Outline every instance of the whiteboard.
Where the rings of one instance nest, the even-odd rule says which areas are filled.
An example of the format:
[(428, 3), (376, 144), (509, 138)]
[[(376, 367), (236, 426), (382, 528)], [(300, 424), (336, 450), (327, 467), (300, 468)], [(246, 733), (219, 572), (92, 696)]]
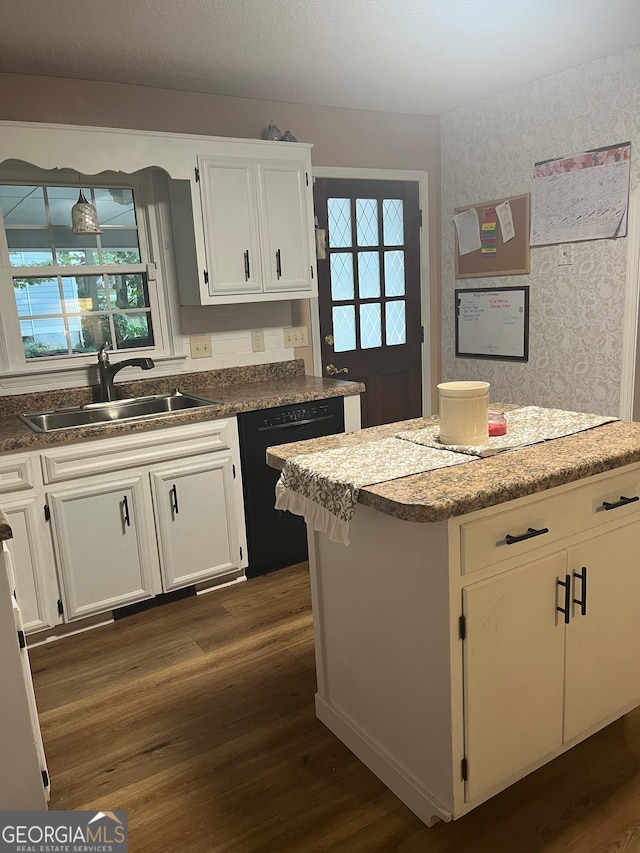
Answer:
[(455, 307), (456, 327), (455, 332), (456, 356), (462, 357), (528, 361), (529, 291), (529, 287), (507, 287), (487, 289), (455, 289)]

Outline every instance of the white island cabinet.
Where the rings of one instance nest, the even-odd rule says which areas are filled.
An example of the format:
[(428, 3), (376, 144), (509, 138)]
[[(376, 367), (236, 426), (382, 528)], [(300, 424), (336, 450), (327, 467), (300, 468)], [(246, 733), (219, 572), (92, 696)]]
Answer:
[[(399, 499), (388, 510), (359, 505), (350, 527), (350, 546), (334, 543), (324, 533), (310, 534), (310, 558), (318, 680), (316, 715), (426, 823), (457, 818), (638, 705), (640, 701), (640, 466), (639, 462), (608, 470), (568, 483), (453, 517), (450, 505), (442, 520), (425, 523), (401, 520), (402, 510), (415, 514), (415, 498)], [(625, 424), (601, 427), (598, 435), (565, 439), (580, 465), (581, 449), (606, 448), (606, 435), (624, 436)], [(459, 467), (479, 476), (515, 468), (519, 454), (543, 455), (544, 448)], [(429, 474), (408, 478), (427, 501), (429, 483), (464, 482), (465, 472), (448, 469), (429, 480)], [(392, 482), (365, 501), (392, 494)], [(627, 425), (634, 436), (635, 455), (640, 451), (636, 425)], [(557, 457), (567, 478), (567, 464), (558, 450)]]

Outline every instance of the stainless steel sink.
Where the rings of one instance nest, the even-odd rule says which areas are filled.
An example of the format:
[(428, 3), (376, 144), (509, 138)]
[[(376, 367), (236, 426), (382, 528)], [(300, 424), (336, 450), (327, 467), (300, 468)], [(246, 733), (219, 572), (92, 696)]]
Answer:
[(216, 401), (210, 401), (176, 391), (172, 393), (88, 405), (43, 412), (22, 414), (18, 416), (26, 425), (36, 432), (44, 432), (102, 424), (145, 417), (166, 415), (190, 409), (214, 405)]

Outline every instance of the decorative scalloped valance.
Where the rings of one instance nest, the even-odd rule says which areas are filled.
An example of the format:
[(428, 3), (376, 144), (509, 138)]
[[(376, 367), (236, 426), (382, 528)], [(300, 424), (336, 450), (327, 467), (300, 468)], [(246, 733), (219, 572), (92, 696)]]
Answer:
[(44, 169), (69, 168), (86, 175), (94, 175), (104, 171), (122, 172), (128, 174), (152, 167), (162, 168), (174, 179), (193, 179), (198, 155), (238, 156), (238, 148), (245, 148), (245, 155), (250, 148), (268, 146), (289, 146), (293, 143), (202, 136), (111, 128), (97, 128), (36, 123), (0, 122), (0, 163), (10, 160), (20, 160)]

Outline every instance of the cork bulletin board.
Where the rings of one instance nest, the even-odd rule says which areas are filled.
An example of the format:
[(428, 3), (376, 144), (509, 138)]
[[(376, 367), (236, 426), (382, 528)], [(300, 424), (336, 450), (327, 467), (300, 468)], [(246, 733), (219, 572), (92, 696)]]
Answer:
[(456, 208), (454, 213), (458, 214), (474, 207), (477, 211), (479, 220), (482, 224), (485, 209), (495, 207), (505, 201), (509, 201), (512, 213), (515, 236), (510, 240), (503, 242), (500, 228), (497, 229), (497, 242), (495, 254), (485, 254), (479, 249), (460, 256), (457, 234), (455, 236), (455, 279), (525, 274), (530, 274), (530, 194), (526, 193), (483, 203)]

